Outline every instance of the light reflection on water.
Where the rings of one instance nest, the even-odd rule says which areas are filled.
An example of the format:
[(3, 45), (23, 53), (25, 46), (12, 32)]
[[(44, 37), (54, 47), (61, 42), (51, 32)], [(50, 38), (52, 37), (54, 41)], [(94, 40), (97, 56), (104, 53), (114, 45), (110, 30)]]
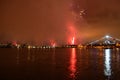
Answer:
[(31, 59), (31, 53), (29, 52), (31, 52), (29, 47), (28, 49), (28, 53), (27, 60), (30, 61)]
[(105, 52), (105, 56), (104, 54), (105, 60), (104, 67), (105, 65), (104, 72), (105, 76), (109, 77), (108, 78), (108, 80), (109, 80), (109, 79), (111, 75), (111, 50), (110, 49), (106, 49)]
[(69, 65), (70, 73), (70, 77), (74, 79), (75, 78), (76, 68), (76, 60), (77, 62), (76, 57), (76, 49), (74, 48), (70, 49), (73, 51), (71, 51), (70, 60), (70, 67)]
[(19, 63), (19, 47), (17, 50), (16, 61), (18, 65)]

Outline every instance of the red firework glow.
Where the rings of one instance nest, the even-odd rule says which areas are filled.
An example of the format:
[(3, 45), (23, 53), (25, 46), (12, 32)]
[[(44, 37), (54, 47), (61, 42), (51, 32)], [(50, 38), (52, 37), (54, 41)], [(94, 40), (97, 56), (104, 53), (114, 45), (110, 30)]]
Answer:
[(50, 43), (52, 47), (55, 47), (56, 45), (55, 41), (53, 40), (51, 40)]
[(77, 31), (76, 32), (75, 26), (67, 25), (69, 26), (68, 29), (68, 41), (70, 45), (74, 45), (75, 44), (75, 40)]
[(54, 43), (53, 42), (52, 47), (55, 47), (57, 45)]
[(74, 45), (75, 43), (75, 37), (73, 37), (71, 41), (71, 44)]

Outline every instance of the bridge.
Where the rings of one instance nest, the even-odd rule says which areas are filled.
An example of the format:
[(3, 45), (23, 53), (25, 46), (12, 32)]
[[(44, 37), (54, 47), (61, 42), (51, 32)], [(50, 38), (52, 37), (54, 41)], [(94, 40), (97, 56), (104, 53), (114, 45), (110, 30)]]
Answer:
[(91, 42), (87, 44), (87, 47), (90, 48), (120, 48), (120, 39), (111, 37), (112, 36), (107, 35), (97, 40)]

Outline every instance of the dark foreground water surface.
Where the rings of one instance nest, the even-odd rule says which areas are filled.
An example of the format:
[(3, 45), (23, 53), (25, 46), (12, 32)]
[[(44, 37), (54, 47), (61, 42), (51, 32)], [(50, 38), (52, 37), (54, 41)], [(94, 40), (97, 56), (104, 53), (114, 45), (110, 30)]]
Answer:
[(69, 48), (65, 48), (47, 49), (2, 49), (1, 47), (0, 52), (0, 80), (120, 80), (120, 50), (118, 49), (85, 49)]

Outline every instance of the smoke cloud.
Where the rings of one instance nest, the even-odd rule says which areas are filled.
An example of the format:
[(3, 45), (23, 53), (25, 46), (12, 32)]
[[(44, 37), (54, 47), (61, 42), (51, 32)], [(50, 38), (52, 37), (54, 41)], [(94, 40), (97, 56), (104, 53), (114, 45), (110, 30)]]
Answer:
[[(78, 43), (93, 40), (101, 37), (107, 34), (110, 35), (120, 38), (119, 32), (120, 28), (120, 4), (119, 6), (120, 1), (116, 0), (108, 0), (110, 1), (104, 0), (73, 0), (24, 0), (0, 0), (0, 41), (10, 41), (14, 40), (22, 42), (35, 42), (39, 44), (42, 42), (56, 41), (58, 43), (67, 43), (69, 38), (75, 36)], [(72, 26), (72, 31), (71, 29)]]
[[(70, 6), (71, 1), (69, 0), (10, 0), (12, 1), (6, 0), (1, 0), (0, 3), (0, 18), (1, 16), (0, 23), (1, 28), (0, 35), (1, 33), (0, 39), (3, 40), (7, 40), (32, 41), (40, 42), (45, 41), (52, 39), (61, 42), (59, 41), (64, 42), (68, 40), (66, 40), (67, 32), (67, 24), (70, 22), (72, 22), (72, 15), (70, 11), (71, 11), (69, 6)], [(3, 36), (4, 34), (4, 38)]]

